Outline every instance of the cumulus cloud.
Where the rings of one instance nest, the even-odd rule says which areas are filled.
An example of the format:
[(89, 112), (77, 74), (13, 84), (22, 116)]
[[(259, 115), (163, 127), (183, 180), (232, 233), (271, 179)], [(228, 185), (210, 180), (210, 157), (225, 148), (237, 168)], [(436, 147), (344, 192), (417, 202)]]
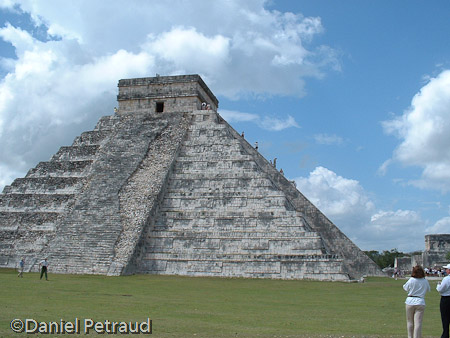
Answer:
[(265, 130), (274, 131), (281, 131), (288, 128), (293, 127), (300, 128), (300, 127), (293, 117), (289, 115), (284, 119), (266, 116), (262, 116), (255, 114), (248, 113), (236, 111), (224, 110), (220, 109), (219, 112), (228, 122), (252, 122), (256, 124), (261, 128)]
[(295, 179), (298, 189), (328, 217), (338, 223), (342, 224), (342, 227), (347, 228), (356, 227), (364, 223), (370, 216), (374, 210), (374, 204), (358, 181), (339, 176), (331, 170), (318, 166), (306, 178), (302, 177)]
[(432, 226), (426, 229), (427, 233), (430, 234), (446, 234), (450, 233), (450, 217), (444, 217), (439, 220)]
[(353, 241), (364, 250), (384, 250), (394, 248), (407, 252), (422, 249), (424, 244), (423, 238), (426, 233), (426, 223), (417, 212), (409, 210), (385, 211), (376, 209), (375, 203), (371, 199), (369, 193), (362, 187), (358, 181), (342, 177), (330, 170), (323, 167), (317, 167), (306, 177), (300, 177), (295, 179), (298, 189), (331, 220)]
[(385, 132), (396, 136), (402, 141), (393, 154), (393, 160), (406, 165), (423, 167), (421, 179), (409, 183), (421, 188), (436, 189), (446, 192), (450, 189), (450, 70), (445, 70), (436, 77), (430, 79), (428, 83), (413, 97), (410, 108), (405, 111), (403, 115), (391, 120), (383, 122)]
[[(55, 145), (69, 145), (76, 135), (93, 127), (100, 116), (111, 114), (116, 101), (117, 81), (122, 78), (193, 73), (199, 73), (215, 94), (235, 99), (244, 96), (287, 95), (304, 96), (304, 82), (307, 77), (321, 78), (328, 69), (334, 69), (337, 59), (333, 50), (327, 46), (314, 46), (314, 38), (324, 30), (320, 18), (268, 10), (264, 8), (265, 0), (236, 1), (223, 0), (213, 1), (193, 0), (188, 3), (183, 0), (153, 2), (138, 0), (128, 1), (125, 7), (123, 1), (111, 0), (107, 6), (101, 2), (85, 0), (60, 2), (55, 0), (43, 1), (28, 0), (18, 1), (8, 0), (0, 3), (0, 8), (21, 15), (45, 33), (38, 36), (28, 28), (6, 23), (0, 29), (0, 38), (15, 48), (15, 58), (0, 58), (1, 74), (5, 74), (0, 83), (0, 189), (11, 177), (35, 165), (37, 161), (49, 158), (56, 150)], [(233, 118), (252, 120), (265, 129), (278, 130), (299, 126), (291, 115), (283, 119), (260, 116), (254, 117), (237, 112)]]
[(362, 233), (366, 232), (371, 235), (364, 238), (365, 246), (376, 248), (378, 243), (383, 242), (384, 250), (389, 243), (391, 248), (396, 248), (402, 251), (413, 251), (422, 249), (424, 245), (424, 236), (426, 232), (426, 223), (416, 211), (408, 210), (398, 210), (394, 211), (379, 211), (372, 215), (369, 223), (362, 228)]

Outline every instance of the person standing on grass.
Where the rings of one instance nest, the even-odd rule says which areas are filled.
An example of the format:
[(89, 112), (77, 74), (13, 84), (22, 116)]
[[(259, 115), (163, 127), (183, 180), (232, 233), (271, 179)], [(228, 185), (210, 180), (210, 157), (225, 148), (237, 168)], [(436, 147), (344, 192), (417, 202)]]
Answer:
[(422, 337), (422, 323), (425, 307), (425, 299), (424, 299), (426, 292), (430, 291), (430, 286), (428, 280), (425, 279), (425, 272), (421, 266), (414, 266), (412, 272), (411, 277), (403, 286), (403, 288), (408, 294), (405, 302), (406, 306), (407, 330), (408, 334), (408, 338), (418, 338)]
[(39, 267), (41, 271), (40, 275), (40, 279), (42, 279), (42, 278), (45, 273), (45, 279), (48, 280), (47, 272), (48, 266), (49, 265), (46, 257), (44, 260), (43, 260), (39, 263)]
[(448, 264), (442, 268), (444, 268), (447, 276), (443, 278), (442, 283), (438, 283), (436, 290), (441, 294), (440, 307), (441, 319), (443, 328), (443, 332), (440, 338), (449, 338), (450, 313), (450, 278), (449, 273), (450, 275), (450, 264)]
[(19, 263), (19, 272), (18, 277), (19, 277), (23, 278), (24, 264), (25, 264), (24, 259), (25, 258), (21, 258), (20, 262)]

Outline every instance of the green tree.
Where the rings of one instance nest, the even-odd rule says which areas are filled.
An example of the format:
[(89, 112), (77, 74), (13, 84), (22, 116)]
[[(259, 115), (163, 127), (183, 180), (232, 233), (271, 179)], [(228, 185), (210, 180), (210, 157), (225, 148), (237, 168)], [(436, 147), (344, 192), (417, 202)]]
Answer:
[(446, 256), (446, 260), (449, 261), (450, 261), (450, 252), (447, 252)]
[(370, 251), (364, 251), (368, 257), (372, 259), (380, 268), (390, 267), (394, 267), (395, 257), (399, 257), (410, 256), (402, 252), (400, 252), (396, 249), (392, 249), (390, 250), (384, 250), (383, 252), (379, 252), (374, 250)]

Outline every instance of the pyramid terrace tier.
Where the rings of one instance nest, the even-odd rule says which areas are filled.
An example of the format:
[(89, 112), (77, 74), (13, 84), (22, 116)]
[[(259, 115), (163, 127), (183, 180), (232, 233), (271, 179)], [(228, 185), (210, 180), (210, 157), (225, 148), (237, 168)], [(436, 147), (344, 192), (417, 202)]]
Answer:
[(73, 146), (61, 147), (57, 153), (52, 157), (51, 161), (71, 161), (90, 160), (94, 159), (96, 153), (99, 148), (99, 145), (75, 145)]
[(176, 258), (166, 260), (158, 259), (147, 260), (142, 262), (142, 268), (141, 272), (146, 273), (195, 276), (211, 276), (234, 277), (259, 278), (284, 279), (306, 279), (344, 281), (348, 281), (348, 275), (342, 272), (342, 260), (329, 255), (324, 255), (318, 256), (312, 255), (300, 256), (262, 256), (256, 259), (251, 255), (235, 255), (229, 260), (184, 260)]
[(174, 211), (182, 209), (189, 210), (195, 209), (216, 208), (220, 210), (231, 207), (236, 208), (240, 208), (256, 210), (276, 210), (280, 208), (288, 207), (288, 202), (284, 195), (279, 195), (273, 194), (268, 196), (260, 195), (239, 197), (239, 196), (220, 197), (212, 196), (196, 196), (194, 193), (192, 197), (180, 197), (174, 196), (166, 197), (161, 207), (166, 211)]
[(184, 176), (178, 176), (178, 178), (176, 173), (169, 178), (170, 184), (166, 191), (169, 193), (191, 195), (193, 194), (192, 189), (201, 192), (213, 190), (234, 191), (239, 191), (239, 189), (259, 189), (278, 190), (268, 178), (257, 178), (253, 175), (248, 175), (235, 177), (229, 174), (225, 176), (217, 174), (207, 180), (203, 179), (198, 175), (190, 174), (192, 175), (181, 174)]
[(62, 211), (74, 196), (75, 195), (69, 194), (13, 194), (8, 194), (0, 195), (0, 211), (54, 211), (52, 212)]
[(92, 164), (93, 160), (82, 160), (80, 161), (62, 161), (40, 162), (36, 167), (32, 169), (27, 173), (26, 177), (44, 177), (48, 176), (61, 177), (81, 177), (86, 175), (85, 170)]
[(80, 136), (76, 137), (73, 143), (73, 146), (82, 146), (97, 145), (101, 145), (111, 134), (111, 130), (100, 130), (96, 131), (93, 131), (83, 132)]
[[(268, 231), (265, 229), (253, 229), (230, 226), (229, 227), (205, 229), (204, 231), (198, 231), (200, 229), (190, 228), (163, 230), (153, 229), (147, 236), (147, 241), (152, 241), (158, 238), (160, 239), (167, 238), (194, 238), (200, 241), (206, 241), (210, 238), (233, 238), (244, 239), (246, 238), (254, 240), (268, 240), (275, 238), (278, 240), (285, 240), (293, 238), (307, 239), (314, 238), (320, 238), (320, 235), (316, 232), (300, 228), (294, 229), (281, 228), (274, 232)], [(165, 242), (161, 239), (161, 243)]]
[(29, 194), (34, 193), (54, 193), (58, 194), (73, 193), (80, 189), (84, 181), (84, 179), (80, 177), (36, 177), (18, 178), (9, 186), (5, 186), (3, 193)]
[[(171, 237), (152, 237), (148, 239), (146, 250), (147, 254), (163, 253), (170, 256), (174, 255), (187, 257), (201, 253), (206, 256), (210, 255), (223, 253), (242, 254), (268, 254), (275, 255), (279, 254), (288, 255), (298, 254), (307, 255), (320, 255), (326, 253), (319, 236), (298, 237), (294, 236), (291, 238), (278, 238), (275, 234), (271, 239), (265, 238), (245, 237), (246, 232), (230, 232), (228, 238), (224, 232), (217, 236), (208, 238), (182, 237), (183, 236)], [(191, 248), (191, 252), (186, 250), (187, 247)], [(238, 237), (231, 237), (235, 235)]]
[(54, 230), (55, 226), (54, 225), (60, 215), (61, 214), (58, 212), (29, 211), (27, 212), (22, 211), (0, 211), (0, 231), (17, 231), (19, 228), (33, 231), (36, 230)]
[(155, 229), (194, 229), (194, 228), (207, 230), (218, 229), (228, 229), (229, 231), (247, 229), (258, 229), (268, 231), (279, 231), (283, 229), (295, 230), (294, 228), (302, 229), (301, 231), (307, 230), (308, 226), (304, 223), (302, 219), (293, 217), (278, 218), (268, 217), (258, 217), (256, 214), (245, 217), (212, 217), (190, 218), (189, 215), (182, 214), (175, 218), (159, 218), (154, 225)]

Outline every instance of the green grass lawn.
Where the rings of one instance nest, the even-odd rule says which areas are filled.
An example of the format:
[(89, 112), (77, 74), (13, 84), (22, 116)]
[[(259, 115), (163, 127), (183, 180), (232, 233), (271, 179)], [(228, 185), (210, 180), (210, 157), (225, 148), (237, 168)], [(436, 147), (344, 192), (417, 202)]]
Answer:
[[(39, 280), (38, 273), (26, 273), (23, 278), (17, 278), (16, 271), (0, 269), (0, 337), (30, 336), (25, 333), (17, 334), (10, 329), (10, 320), (31, 318), (39, 322), (84, 320), (88, 318), (98, 321), (145, 321), (149, 316), (152, 320), (153, 336), (160, 337), (377, 337), (406, 337), (405, 302), (406, 294), (401, 287), (406, 281), (386, 278), (368, 278), (366, 283), (353, 283), (251, 279), (207, 278), (196, 278), (173, 276), (139, 275), (115, 277), (84, 275), (59, 275), (50, 273), (48, 282)], [(424, 337), (440, 337), (441, 327), (439, 309), (439, 294), (435, 291), (436, 281), (430, 281), (432, 291), (427, 295), (423, 331)], [(33, 337), (48, 337), (53, 335), (34, 334)], [(106, 335), (124, 337), (133, 335)]]

